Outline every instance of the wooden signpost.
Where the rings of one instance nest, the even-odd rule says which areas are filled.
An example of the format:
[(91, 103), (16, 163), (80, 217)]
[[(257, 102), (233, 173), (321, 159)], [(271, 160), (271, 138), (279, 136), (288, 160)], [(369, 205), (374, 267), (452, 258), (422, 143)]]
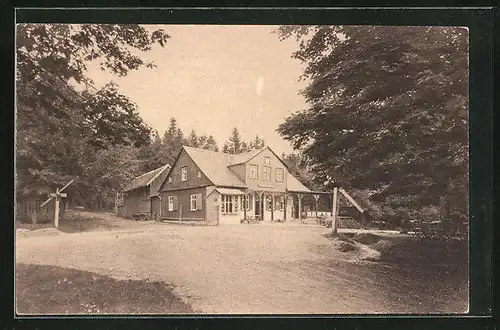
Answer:
[(53, 199), (55, 199), (54, 222), (54, 224), (56, 228), (58, 228), (59, 218), (59, 206), (61, 198), (63, 198), (67, 197), (67, 194), (62, 192), (65, 189), (72, 183), (76, 180), (74, 179), (69, 182), (62, 188), (61, 189), (57, 188), (55, 193), (51, 193), (50, 192), (49, 197), (46, 201), (41, 204), (41, 207), (45, 206), (45, 205)]
[(337, 227), (338, 201), (338, 188), (336, 187), (334, 187), (332, 203), (332, 233), (335, 237), (337, 234)]

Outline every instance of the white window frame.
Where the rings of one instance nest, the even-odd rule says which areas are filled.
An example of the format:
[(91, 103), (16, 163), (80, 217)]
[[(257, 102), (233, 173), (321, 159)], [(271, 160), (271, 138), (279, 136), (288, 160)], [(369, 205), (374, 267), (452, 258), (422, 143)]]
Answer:
[(272, 196), (267, 196), (265, 199), (265, 210), (270, 211), (272, 211), (274, 207), (273, 203), (273, 199)]
[(279, 204), (279, 208), (281, 212), (282, 211), (284, 210), (285, 196), (280, 196)]
[[(198, 210), (197, 199), (197, 195), (195, 194), (191, 194), (190, 197), (190, 211), (194, 211)], [(193, 205), (193, 201), (194, 203), (194, 208)]]
[(186, 180), (187, 182), (187, 166), (182, 166), (181, 169), (181, 181), (185, 182)]
[[(284, 169), (282, 168), (276, 168), (275, 171), (276, 172), (275, 177), (276, 182), (283, 183), (284, 181)], [(278, 171), (281, 174), (279, 175), (278, 176)]]
[(244, 210), (248, 211), (250, 208), (249, 209), (250, 203), (250, 194), (244, 194), (246, 195), (241, 195), (240, 202), (240, 210)]
[[(263, 180), (266, 181), (271, 181), (271, 176), (272, 168), (269, 166), (264, 166), (263, 169)], [(266, 178), (266, 175), (266, 169), (269, 169), (268, 174)]]
[[(221, 195), (221, 210), (222, 214), (236, 214), (240, 211), (238, 203), (240, 203), (240, 202), (237, 195)], [(228, 211), (230, 208), (230, 212)]]
[[(258, 175), (259, 167), (258, 165), (250, 164), (250, 173), (249, 178), (252, 179), (258, 179)], [(252, 170), (255, 169), (255, 171)]]
[(167, 195), (167, 202), (168, 206), (167, 210), (170, 212), (172, 212), (174, 209), (174, 197), (173, 195), (169, 195), (168, 197)]

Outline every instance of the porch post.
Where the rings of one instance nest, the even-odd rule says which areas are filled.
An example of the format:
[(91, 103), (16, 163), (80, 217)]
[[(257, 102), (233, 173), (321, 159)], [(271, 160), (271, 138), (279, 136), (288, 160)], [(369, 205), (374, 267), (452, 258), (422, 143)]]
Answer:
[(274, 193), (272, 193), (270, 194), (271, 200), (271, 221), (274, 221), (274, 214), (275, 202)]
[(243, 203), (244, 219), (246, 222), (247, 218), (247, 214), (246, 210), (247, 203), (248, 201), (249, 204), (249, 199), (247, 202), (247, 200), (248, 195), (246, 191), (245, 190), (245, 195), (243, 197)]
[(284, 221), (286, 221), (287, 217), (287, 202), (288, 196), (285, 192), (284, 197)]
[(259, 202), (260, 206), (261, 220), (262, 221), (264, 220), (265, 206), (265, 194), (264, 192), (260, 192), (259, 195)]
[(315, 215), (317, 219), (318, 217), (318, 202), (320, 195), (316, 194), (314, 195), (315, 203)]
[(298, 198), (298, 218), (301, 223), (302, 221), (302, 196), (301, 194), (297, 194)]

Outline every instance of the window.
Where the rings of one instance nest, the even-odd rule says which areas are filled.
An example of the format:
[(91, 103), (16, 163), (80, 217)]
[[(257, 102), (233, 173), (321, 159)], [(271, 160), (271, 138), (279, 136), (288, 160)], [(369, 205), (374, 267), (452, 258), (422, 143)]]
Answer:
[(173, 179), (172, 181), (172, 177), (169, 177), (168, 180), (169, 183), (172, 183)]
[(250, 170), (249, 177), (252, 179), (257, 179), (258, 177), (258, 166), (256, 165), (250, 165)]
[(249, 210), (250, 202), (250, 196), (251, 195), (247, 194), (243, 196), (242, 196), (240, 200), (240, 209), (243, 210)]
[(238, 212), (240, 208), (239, 207), (240, 197), (238, 196), (233, 196), (233, 210), (236, 214)]
[(283, 211), (284, 209), (285, 198), (284, 196), (280, 196), (279, 199), (279, 210)]
[(277, 168), (276, 171), (276, 182), (278, 182), (282, 183), (284, 178), (284, 172), (282, 168)]
[(196, 195), (191, 195), (190, 198), (190, 207), (191, 211), (196, 211), (197, 209), (196, 201), (197, 203)]
[(202, 194), (192, 194), (194, 195), (190, 195), (190, 210), (193, 211), (202, 210)]
[(200, 179), (201, 179), (201, 172), (199, 169), (197, 173), (197, 178)]
[(272, 180), (271, 179), (271, 167), (265, 166), (264, 167), (264, 171), (263, 180), (268, 181)]
[(238, 211), (238, 206), (239, 200), (238, 196), (230, 195), (222, 195), (221, 198), (221, 210), (223, 214), (237, 213)]
[(174, 209), (174, 196), (168, 196), (168, 211), (173, 211)]
[(264, 160), (265, 164), (270, 164), (270, 158), (269, 157), (265, 157)]
[(181, 166), (181, 181), (187, 181), (187, 166), (183, 166), (182, 168)]
[(269, 211), (273, 210), (272, 209), (272, 198), (271, 196), (267, 196), (266, 201), (266, 209)]

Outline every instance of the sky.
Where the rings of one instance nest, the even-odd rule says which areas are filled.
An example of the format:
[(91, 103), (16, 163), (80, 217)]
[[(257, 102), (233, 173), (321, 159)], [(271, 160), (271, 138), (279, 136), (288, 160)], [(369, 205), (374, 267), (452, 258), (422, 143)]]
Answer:
[(157, 130), (161, 136), (168, 126), (170, 117), (176, 117), (179, 126), (187, 136), (193, 128), (197, 134), (213, 135), (220, 148), (228, 138), (233, 127), (238, 127), (245, 141), (249, 141), (257, 134), (262, 137), (271, 148), (279, 154), (293, 152), (290, 143), (280, 137), (276, 130), (289, 114), (306, 108), (305, 100), (297, 94), (306, 84), (298, 80), (304, 69), (299, 60), (292, 59), (291, 55), (299, 47), (294, 39), (280, 41), (277, 34), (270, 33), (278, 26), (164, 25), (155, 28), (162, 28), (171, 36), (165, 48), (155, 47), (152, 51), (139, 55), (146, 60), (152, 60), (158, 66), (154, 69), (142, 68), (122, 78), (100, 70), (97, 66), (90, 66), (88, 74), (94, 81), (95, 87), (99, 88), (109, 81), (117, 83), (121, 92), (127, 96), (138, 105), (140, 115), (148, 125)]

